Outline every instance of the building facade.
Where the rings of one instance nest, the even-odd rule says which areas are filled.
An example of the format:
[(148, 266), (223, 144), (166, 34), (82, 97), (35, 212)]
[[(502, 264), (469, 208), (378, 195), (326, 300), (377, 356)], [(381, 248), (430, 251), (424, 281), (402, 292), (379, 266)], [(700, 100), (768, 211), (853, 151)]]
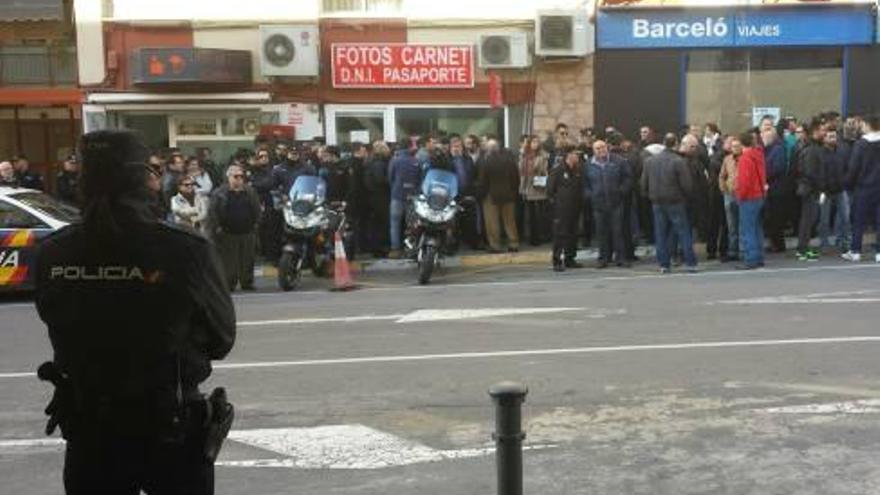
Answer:
[[(100, 36), (83, 36), (93, 41), (80, 60), (80, 72), (88, 72), (83, 117), (86, 130), (109, 127), (142, 129), (154, 148), (177, 147), (188, 153), (205, 146), (224, 157), (241, 147), (249, 147), (260, 133), (279, 133), (300, 141), (322, 136), (331, 143), (397, 138), (432, 133), (493, 134), (509, 145), (524, 134), (551, 131), (559, 120), (579, 129), (593, 124), (593, 37), (585, 2), (561, 0), (556, 11), (577, 37), (574, 48), (550, 55), (540, 55), (536, 20), (543, 2), (534, 1), (515, 3), (490, 0), (477, 7), (460, 1), (460, 9), (444, 9), (424, 0), (315, 0), (297, 3), (297, 10), (271, 0), (256, 0), (247, 13), (212, 10), (162, 9), (160, 4), (145, 8), (130, 0), (116, 0), (97, 9), (93, 0), (82, 8), (83, 16), (97, 15), (98, 23), (82, 23), (85, 31), (100, 25)], [(352, 54), (371, 51), (394, 57), (393, 61), (361, 61), (344, 55), (343, 46)], [(562, 34), (562, 43), (573, 43)]]
[(791, 116), (804, 120), (825, 111), (837, 111), (844, 115), (880, 110), (880, 98), (876, 92), (880, 51), (876, 47), (876, 15), (874, 2), (773, 3), (765, 4), (758, 2), (707, 7), (685, 7), (681, 5), (640, 5), (636, 2), (623, 5), (607, 5), (600, 8), (597, 15), (596, 114), (599, 125), (613, 124), (632, 134), (641, 125), (650, 125), (661, 130), (675, 130), (688, 123), (717, 123), (723, 131), (736, 133), (754, 125), (764, 115)]
[(58, 0), (10, 0), (0, 3), (0, 160), (7, 160), (15, 156), (26, 156), (31, 163), (32, 169), (43, 174), (45, 180), (51, 176), (61, 160), (72, 152), (81, 130), (80, 116), (82, 97), (77, 78), (77, 54), (71, 1)]

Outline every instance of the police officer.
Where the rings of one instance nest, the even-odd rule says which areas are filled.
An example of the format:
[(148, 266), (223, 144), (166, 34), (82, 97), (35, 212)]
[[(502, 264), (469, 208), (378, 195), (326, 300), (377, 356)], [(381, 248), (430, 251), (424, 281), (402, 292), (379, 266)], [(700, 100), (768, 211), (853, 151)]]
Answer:
[(225, 358), (235, 341), (235, 314), (213, 246), (200, 236), (156, 220), (150, 211), (146, 177), (148, 152), (140, 136), (130, 131), (97, 131), (84, 135), (79, 142), (83, 222), (61, 229), (43, 242), (37, 257), (36, 304), (40, 317), (47, 325), (54, 352), (54, 368), (59, 371), (55, 398), (50, 407), (60, 422), (66, 443), (64, 482), (67, 494), (135, 494), (142, 490), (149, 494), (213, 494), (213, 460), (205, 454), (209, 432), (204, 429), (210, 413), (197, 386), (211, 374), (210, 361)]
[(547, 193), (554, 212), (553, 223), (553, 256), (552, 261), (554, 271), (560, 272), (568, 268), (580, 268), (584, 266), (575, 260), (577, 253), (577, 232), (580, 210), (583, 200), (583, 185), (581, 161), (579, 152), (570, 148), (566, 151), (563, 165), (557, 167), (552, 170), (548, 182)]

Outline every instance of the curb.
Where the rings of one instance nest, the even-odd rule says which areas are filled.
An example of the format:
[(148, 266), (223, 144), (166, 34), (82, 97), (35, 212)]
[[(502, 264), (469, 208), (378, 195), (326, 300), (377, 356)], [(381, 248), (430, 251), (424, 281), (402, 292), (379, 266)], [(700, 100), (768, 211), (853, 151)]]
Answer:
[[(547, 249), (533, 250), (515, 253), (481, 254), (469, 254), (444, 258), (442, 264), (446, 267), (464, 267), (475, 268), (492, 266), (550, 264), (551, 250)], [(408, 259), (379, 259), (364, 261), (353, 261), (350, 265), (353, 272), (362, 274), (368, 273), (401, 271), (417, 267), (415, 261)], [(277, 268), (269, 264), (255, 266), (255, 277), (277, 277)], [(598, 248), (587, 248), (578, 251), (577, 256), (578, 261), (596, 261), (598, 257)], [(644, 260), (651, 260), (655, 255), (654, 246), (636, 246), (635, 255)], [(694, 250), (698, 257), (706, 257), (705, 243), (694, 244)], [(797, 238), (786, 238), (787, 249), (792, 250), (797, 246)], [(814, 247), (819, 247), (819, 239), (812, 239), (810, 245)], [(865, 243), (873, 242), (873, 235), (865, 235)]]

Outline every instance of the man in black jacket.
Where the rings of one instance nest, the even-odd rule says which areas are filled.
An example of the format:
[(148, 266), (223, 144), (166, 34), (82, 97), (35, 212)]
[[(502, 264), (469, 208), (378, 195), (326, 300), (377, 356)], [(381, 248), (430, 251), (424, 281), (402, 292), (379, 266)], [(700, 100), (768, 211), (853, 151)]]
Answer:
[(667, 134), (664, 138), (664, 150), (658, 154), (647, 159), (645, 163), (641, 183), (642, 193), (651, 200), (653, 206), (656, 253), (661, 273), (668, 273), (670, 269), (670, 250), (673, 235), (677, 238), (679, 246), (682, 248), (685, 262), (691, 272), (696, 271), (697, 260), (693, 248), (693, 240), (686, 205), (693, 191), (691, 171), (683, 158), (676, 153), (677, 139), (674, 134)]
[(203, 237), (156, 220), (149, 211), (145, 174), (147, 151), (139, 136), (129, 131), (98, 131), (82, 136), (79, 148), (82, 160), (83, 221), (60, 230), (43, 241), (36, 260), (36, 304), (40, 317), (47, 325), (60, 385), (49, 408), (67, 440), (63, 483), (68, 495), (126, 493), (184, 494), (213, 494), (213, 463), (205, 457), (205, 423), (208, 412), (198, 386), (211, 375), (210, 361), (225, 358), (235, 341), (235, 314), (213, 246)]
[(229, 290), (233, 291), (240, 282), (242, 290), (254, 291), (254, 270), (256, 245), (255, 232), (261, 213), (261, 202), (255, 190), (245, 182), (245, 173), (239, 165), (230, 165), (227, 169), (227, 183), (211, 192), (206, 232), (215, 243), (223, 261)]
[(577, 230), (581, 206), (583, 202), (583, 184), (581, 160), (578, 152), (570, 149), (566, 152), (564, 164), (551, 170), (548, 181), (547, 192), (548, 199), (552, 205), (553, 217), (553, 246), (552, 263), (554, 271), (560, 272), (568, 268), (580, 268), (584, 266), (575, 260), (577, 253)]
[(836, 238), (834, 244), (842, 254), (848, 251), (851, 234), (850, 209), (850, 201), (846, 190), (844, 189), (850, 152), (849, 144), (838, 136), (837, 130), (828, 128), (824, 138), (823, 163), (825, 179), (825, 198), (820, 205), (820, 215), (819, 234), (821, 242), (819, 246), (823, 248), (828, 246), (828, 238), (831, 234), (832, 214), (833, 212), (833, 232)]
[(800, 155), (798, 170), (796, 192), (801, 201), (801, 212), (798, 233), (798, 241), (796, 253), (798, 261), (813, 261), (818, 259), (819, 253), (809, 247), (809, 242), (812, 237), (813, 229), (818, 217), (820, 196), (825, 188), (825, 168), (823, 164), (825, 126), (821, 120), (817, 118), (812, 121), (809, 126), (809, 142)]

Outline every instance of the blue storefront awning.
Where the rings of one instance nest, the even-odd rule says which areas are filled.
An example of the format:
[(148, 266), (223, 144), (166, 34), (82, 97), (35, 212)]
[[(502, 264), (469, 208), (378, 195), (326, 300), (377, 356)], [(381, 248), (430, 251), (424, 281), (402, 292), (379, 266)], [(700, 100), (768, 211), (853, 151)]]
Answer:
[(0, 22), (31, 21), (58, 21), (63, 20), (64, 16), (63, 0), (2, 0), (0, 3)]
[(690, 48), (756, 47), (767, 46), (831, 46), (866, 45), (875, 42), (875, 20), (873, 10), (865, 6), (804, 6), (784, 8), (766, 8), (732, 7), (676, 9), (600, 9), (597, 18), (597, 40), (599, 49)]

